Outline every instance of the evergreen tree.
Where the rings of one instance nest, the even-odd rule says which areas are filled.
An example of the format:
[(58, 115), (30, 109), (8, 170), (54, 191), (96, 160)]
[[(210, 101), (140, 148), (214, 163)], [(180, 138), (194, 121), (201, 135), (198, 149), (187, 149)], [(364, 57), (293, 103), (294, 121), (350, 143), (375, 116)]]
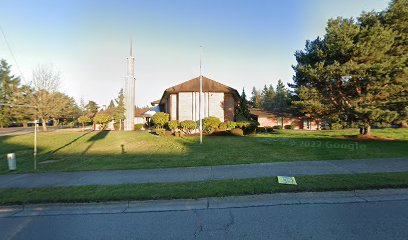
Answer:
[(285, 86), (281, 80), (278, 80), (277, 87), (276, 85), (276, 90), (273, 103), (273, 112), (277, 114), (278, 116), (282, 116), (289, 112), (290, 104), (289, 91)]
[(93, 101), (88, 101), (88, 103), (89, 104), (85, 105), (85, 115), (92, 119), (93, 119), (93, 118), (99, 110), (99, 107), (97, 103)]
[(109, 106), (108, 104), (108, 109), (115, 108), (115, 105), (113, 100), (111, 100)]
[(236, 109), (236, 115), (237, 121), (245, 121), (250, 119), (250, 112), (248, 108), (248, 101), (247, 101), (245, 92), (244, 87), (241, 95), (239, 104)]
[(275, 95), (275, 91), (272, 85), (272, 84), (268, 87), (265, 85), (262, 92), (261, 96), (262, 102), (262, 107), (266, 110), (273, 110), (274, 101)]
[(262, 106), (262, 99), (260, 91), (258, 90), (254, 87), (253, 86), (252, 93), (251, 100), (250, 100), (252, 107), (259, 108), (263, 107)]
[[(12, 75), (10, 69), (11, 67), (3, 58), (0, 62), (0, 103), (3, 104), (12, 104), (10, 105), (18, 104), (16, 101), (16, 92), (17, 94), (19, 89), (20, 79)], [(14, 120), (12, 116), (12, 112), (16, 109), (7, 105), (0, 105), (0, 127), (2, 128), (10, 122)]]
[(123, 90), (122, 88), (119, 92), (118, 97), (119, 98), (115, 99), (117, 105), (116, 109), (114, 113), (114, 118), (117, 123), (118, 120), (120, 124), (119, 129), (120, 131), (122, 128), (122, 122), (125, 118), (125, 112), (124, 99), (124, 95)]
[[(330, 110), (330, 115), (337, 115), (344, 120), (351, 119), (360, 124), (360, 133), (369, 135), (372, 123), (390, 123), (395, 120), (406, 121), (406, 108), (408, 101), (406, 90), (408, 86), (408, 80), (406, 68), (407, 50), (406, 38), (397, 29), (406, 29), (406, 15), (408, 7), (407, 1), (393, 1), (388, 9), (379, 13), (372, 12), (362, 14), (358, 20), (338, 18), (329, 20), (324, 38), (306, 42), (306, 49), (295, 53), (298, 65), (294, 66), (295, 73), (294, 86), (298, 94), (301, 88), (316, 89), (321, 97), (320, 102)], [(397, 30), (392, 30), (392, 26)], [(311, 99), (302, 99), (306, 101)]]

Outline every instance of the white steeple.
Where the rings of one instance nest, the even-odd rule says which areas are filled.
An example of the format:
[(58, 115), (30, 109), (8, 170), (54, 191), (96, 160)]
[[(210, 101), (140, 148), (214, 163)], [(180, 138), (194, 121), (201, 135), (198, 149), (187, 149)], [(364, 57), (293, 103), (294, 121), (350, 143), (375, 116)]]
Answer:
[(134, 130), (134, 121), (135, 99), (135, 85), (134, 68), (134, 64), (135, 60), (133, 56), (132, 49), (132, 40), (130, 40), (130, 55), (127, 59), (127, 73), (125, 85), (125, 113), (124, 130), (126, 131), (130, 131)]

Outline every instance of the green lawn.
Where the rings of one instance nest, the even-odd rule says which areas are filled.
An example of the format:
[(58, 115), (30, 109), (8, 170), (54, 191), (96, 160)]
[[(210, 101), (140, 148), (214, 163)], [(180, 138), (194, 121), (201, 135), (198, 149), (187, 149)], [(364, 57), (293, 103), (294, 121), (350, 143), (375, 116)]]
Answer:
[[(318, 160), (380, 158), (393, 157), (408, 157), (408, 129), (373, 129), (373, 135), (398, 139), (394, 141), (376, 141), (345, 139), (339, 139), (338, 136), (358, 134), (358, 130), (320, 131), (302, 131), (284, 130), (272, 133), (241, 137), (204, 137), (204, 145), (199, 145), (197, 137), (161, 137), (155, 136), (145, 131), (125, 132), (56, 132), (42, 133), (38, 134), (39, 162), (52, 160), (56, 162), (38, 165), (38, 171), (43, 172), (97, 170), (159, 168), (253, 163), (266, 162)], [(15, 152), (17, 157), (18, 173), (29, 172), (33, 169), (32, 147), (33, 141), (33, 134), (28, 135), (0, 137), (0, 154), (4, 160), (0, 161), (0, 174), (9, 173), (5, 159), (6, 153)]]
[(191, 198), (214, 197), (268, 193), (287, 192), (316, 191), (326, 191), (368, 189), (393, 188), (404, 188), (408, 187), (408, 172), (403, 172), (399, 173), (369, 174), (347, 175), (330, 175), (308, 176), (300, 176), (296, 177), (298, 186), (277, 184), (276, 177), (253, 179), (226, 180), (198, 182), (178, 183), (148, 184), (135, 184), (99, 186), (63, 187), (55, 188), (23, 189), (0, 189), (0, 205), (11, 204), (38, 203), (67, 202), (88, 202), (109, 201), (132, 200), (169, 199)]

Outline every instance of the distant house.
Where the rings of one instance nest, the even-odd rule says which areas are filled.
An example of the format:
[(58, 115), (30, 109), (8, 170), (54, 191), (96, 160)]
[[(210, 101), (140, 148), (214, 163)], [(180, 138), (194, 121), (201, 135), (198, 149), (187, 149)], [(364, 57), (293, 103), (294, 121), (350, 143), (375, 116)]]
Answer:
[[(113, 118), (115, 110), (114, 108), (106, 108), (108, 109), (104, 109), (98, 112), (97, 114), (106, 114), (110, 116), (111, 116), (112, 120), (106, 124), (104, 131), (105, 130), (115, 130), (114, 125), (115, 122)], [(94, 130), (102, 130), (102, 129), (100, 124), (94, 124)]]
[(257, 108), (251, 108), (250, 113), (253, 118), (258, 121), (261, 127), (275, 127), (280, 126), (284, 129), (286, 125), (293, 125), (294, 129), (317, 130), (318, 128), (316, 122), (311, 119), (300, 117), (295, 117), (290, 115), (280, 116), (277, 115), (273, 112), (264, 110)]
[[(159, 102), (160, 111), (170, 114), (170, 120), (180, 120), (178, 121), (188, 120), (199, 121), (199, 102), (200, 78), (198, 77), (190, 80), (169, 88), (165, 90)], [(218, 117), (222, 121), (234, 121), (235, 117), (235, 106), (239, 100), (240, 96), (236, 89), (230, 87), (203, 76), (202, 79), (202, 118), (210, 116)]]
[(151, 102), (152, 106), (153, 107), (147, 108), (136, 108), (135, 111), (135, 124), (144, 124), (149, 125), (151, 120), (151, 118), (155, 113), (160, 112), (159, 101), (158, 99), (157, 101), (155, 101)]

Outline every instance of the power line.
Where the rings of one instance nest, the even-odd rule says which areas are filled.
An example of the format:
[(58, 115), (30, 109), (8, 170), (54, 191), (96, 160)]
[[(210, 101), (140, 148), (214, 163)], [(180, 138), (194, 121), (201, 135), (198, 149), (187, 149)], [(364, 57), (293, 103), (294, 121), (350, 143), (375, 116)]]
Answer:
[(20, 75), (24, 82), (26, 82), (26, 80), (20, 68), (18, 63), (12, 50), (6, 36), (4, 31), (3, 30), (3, 29), (0, 24), (0, 31), (1, 31), (6, 44), (8, 49), (9, 49), (11, 55), (13, 59), (20, 74)]

